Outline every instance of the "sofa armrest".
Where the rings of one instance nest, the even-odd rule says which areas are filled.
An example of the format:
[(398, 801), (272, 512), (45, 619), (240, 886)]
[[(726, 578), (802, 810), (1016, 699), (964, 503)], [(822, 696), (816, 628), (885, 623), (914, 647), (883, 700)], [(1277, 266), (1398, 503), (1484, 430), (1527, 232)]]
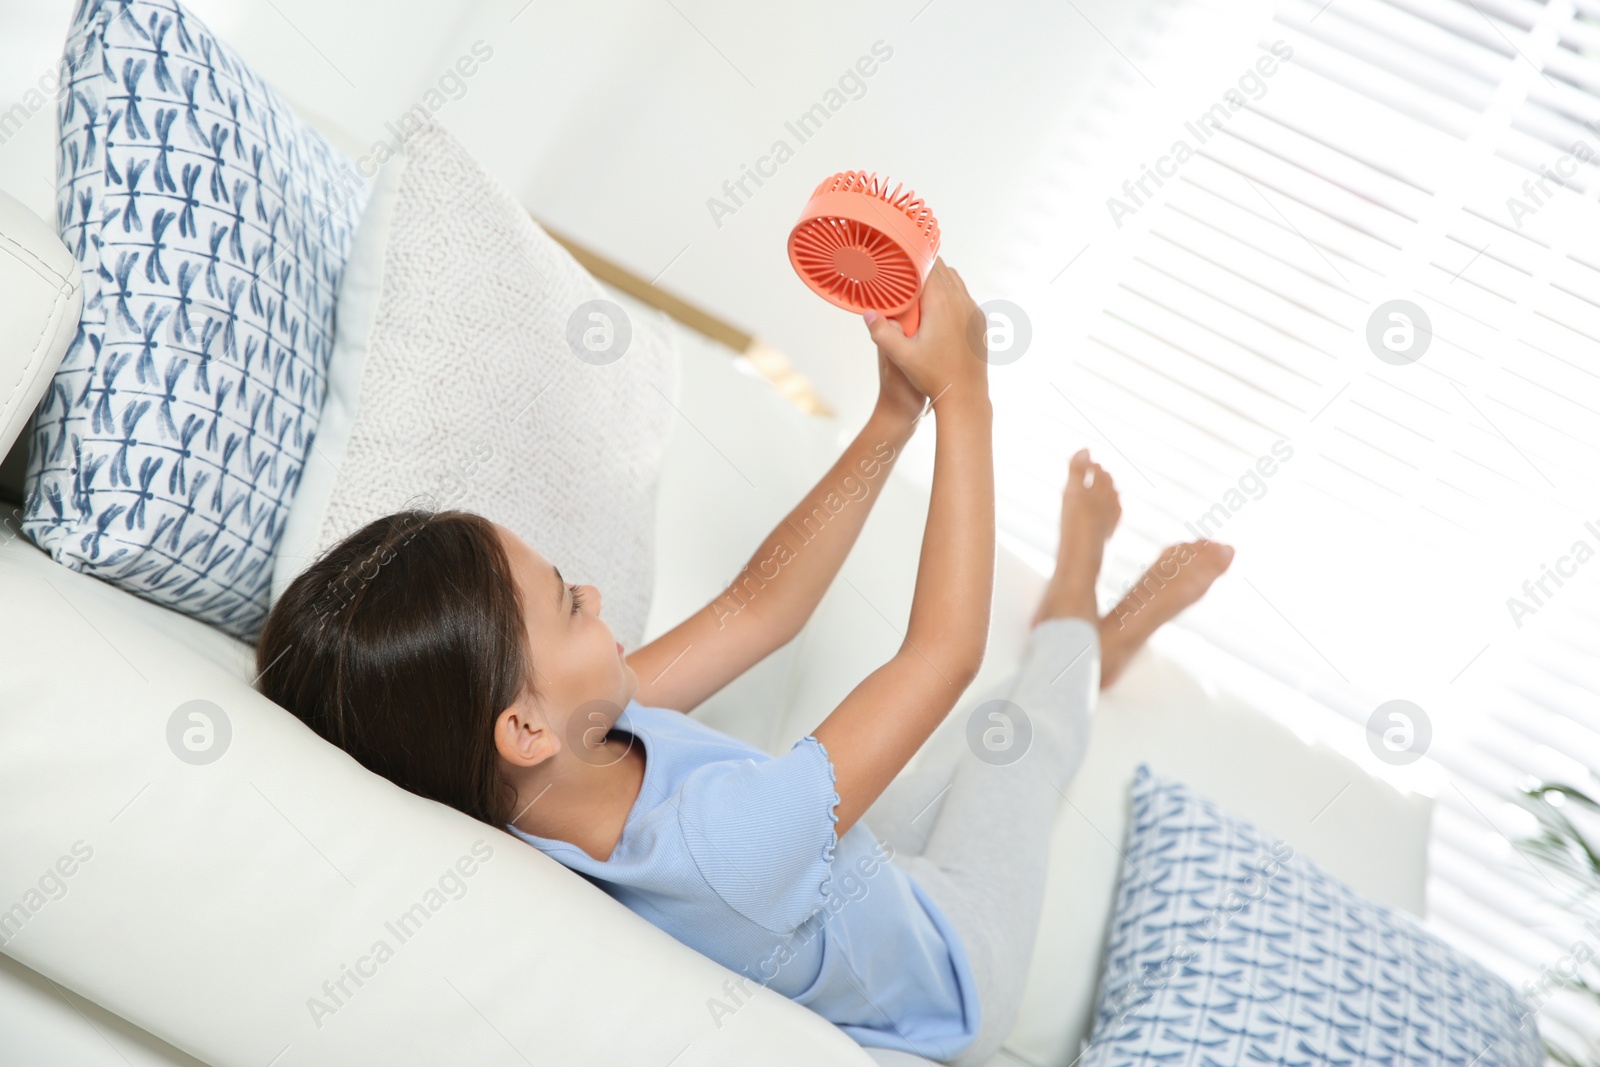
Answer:
[[(11, 195), (0, 190), (0, 292), (6, 295), (0, 303), (0, 457), (9, 457), (50, 384), (77, 329), (82, 305), (82, 280), (78, 264), (48, 224)], [(25, 441), (3, 466), (5, 482), (0, 483), (0, 495), (21, 500)]]

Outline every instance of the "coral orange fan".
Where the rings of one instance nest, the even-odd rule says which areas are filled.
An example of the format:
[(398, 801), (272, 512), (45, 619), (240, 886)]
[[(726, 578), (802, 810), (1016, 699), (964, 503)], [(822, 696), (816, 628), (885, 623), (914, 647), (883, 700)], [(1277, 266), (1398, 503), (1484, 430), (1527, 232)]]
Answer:
[(938, 254), (940, 237), (937, 221), (923, 200), (897, 183), (889, 193), (890, 180), (862, 171), (845, 171), (824, 180), (815, 190), (788, 239), (788, 258), (803, 281), (826, 300), (855, 313), (874, 310), (900, 323), (906, 335), (914, 335), (920, 322), (920, 293)]

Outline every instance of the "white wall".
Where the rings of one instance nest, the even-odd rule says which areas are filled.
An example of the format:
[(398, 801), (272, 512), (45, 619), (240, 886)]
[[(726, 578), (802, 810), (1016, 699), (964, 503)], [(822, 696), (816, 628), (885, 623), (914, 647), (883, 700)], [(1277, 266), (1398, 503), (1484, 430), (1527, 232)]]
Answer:
[[(979, 290), (994, 271), (1003, 222), (1037, 153), (1040, 124), (1088, 90), (1143, 5), (1094, 0), (1061, 5), (1015, 0), (978, 5), (954, 0), (766, 5), (690, 0), (616, 0), (579, 4), (400, 0), (383, 4), (300, 0), (192, 0), (189, 6), (283, 92), (370, 140), (413, 104), (480, 38), (494, 55), (437, 114), (535, 214), (660, 284), (767, 338), (785, 351), (848, 421), (864, 416), (875, 394), (876, 373), (864, 327), (806, 290), (786, 261), (785, 238), (810, 192), (821, 179), (840, 169), (878, 170), (906, 182), (927, 199), (942, 224), (945, 257)], [(0, 113), (11, 107), (53, 69), (71, 12), (72, 0), (0, 0)], [(49, 218), (53, 201), (53, 109), (46, 105), (14, 132), (0, 130), (0, 185)], [(880, 39), (893, 54), (813, 139), (800, 145), (783, 124), (815, 103)], [(795, 148), (795, 156), (718, 228), (705, 203), (782, 136)]]

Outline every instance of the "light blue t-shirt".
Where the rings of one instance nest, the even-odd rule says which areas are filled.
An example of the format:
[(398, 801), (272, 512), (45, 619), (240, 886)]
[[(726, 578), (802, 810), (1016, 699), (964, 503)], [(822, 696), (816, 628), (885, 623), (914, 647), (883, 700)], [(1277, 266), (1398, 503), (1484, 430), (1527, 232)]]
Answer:
[(647, 758), (642, 785), (611, 858), (600, 862), (573, 844), (507, 829), (593, 882), (624, 905), (682, 942), (749, 979), (743, 987), (707, 989), (707, 1011), (718, 1026), (741, 1006), (756, 985), (764, 985), (821, 1014), (863, 1045), (903, 1050), (941, 1061), (959, 1054), (976, 1037), (980, 1019), (974, 980), (961, 939), (938, 908), (859, 821), (840, 839), (835, 832), (837, 795), (831, 761), (820, 741), (808, 736), (777, 758), (673, 710), (647, 707), (632, 699), (614, 726), (642, 743)]

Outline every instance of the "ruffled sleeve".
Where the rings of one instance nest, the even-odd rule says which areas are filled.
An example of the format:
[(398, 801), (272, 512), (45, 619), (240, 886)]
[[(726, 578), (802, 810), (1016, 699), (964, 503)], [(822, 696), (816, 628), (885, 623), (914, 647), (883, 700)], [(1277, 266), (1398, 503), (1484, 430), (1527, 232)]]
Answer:
[(772, 933), (791, 933), (824, 905), (837, 841), (835, 809), (839, 801), (831, 759), (822, 743), (808, 734), (781, 757), (763, 760), (720, 760), (698, 767), (682, 783), (678, 809), (680, 826), (688, 850), (704, 879), (729, 907)]

